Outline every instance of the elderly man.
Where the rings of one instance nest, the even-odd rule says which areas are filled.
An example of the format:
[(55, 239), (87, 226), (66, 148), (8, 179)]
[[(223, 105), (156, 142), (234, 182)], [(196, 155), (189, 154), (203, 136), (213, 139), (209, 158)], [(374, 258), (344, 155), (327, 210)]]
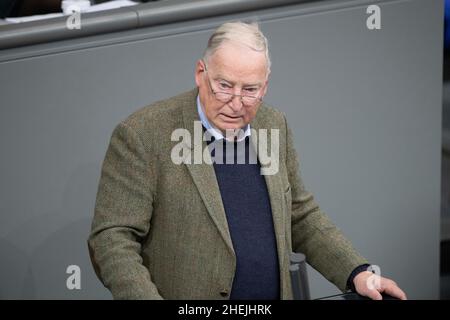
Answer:
[[(267, 91), (270, 66), (267, 41), (256, 24), (235, 22), (222, 24), (210, 38), (204, 56), (197, 63), (195, 71), (196, 89), (169, 99), (155, 103), (134, 113), (115, 128), (104, 160), (89, 245), (92, 261), (99, 278), (117, 299), (291, 299), (292, 291), (289, 275), (289, 255), (292, 251), (304, 253), (310, 264), (343, 291), (352, 289), (373, 299), (381, 299), (382, 292), (405, 300), (405, 294), (392, 280), (380, 278), (377, 286), (370, 285), (373, 274), (367, 270), (367, 261), (359, 255), (313, 200), (313, 196), (305, 189), (300, 177), (297, 156), (285, 116), (280, 112), (263, 104), (262, 99)], [(271, 149), (270, 162), (262, 156), (269, 145)]]

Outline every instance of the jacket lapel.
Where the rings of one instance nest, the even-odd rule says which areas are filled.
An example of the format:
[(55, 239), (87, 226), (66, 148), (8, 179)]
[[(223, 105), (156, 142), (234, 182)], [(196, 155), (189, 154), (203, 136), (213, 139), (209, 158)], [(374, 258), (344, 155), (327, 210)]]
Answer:
[[(280, 268), (280, 272), (282, 271), (284, 266), (286, 253), (285, 240), (285, 215), (283, 209), (284, 208), (283, 203), (284, 199), (282, 194), (283, 188), (280, 176), (277, 172), (276, 174), (264, 175), (269, 195), (272, 212), (275, 233), (276, 237), (278, 254)], [(260, 163), (262, 163), (261, 154), (257, 148), (258, 140), (262, 137), (258, 133), (260, 129), (267, 129), (267, 146), (270, 150), (271, 141), (273, 132), (270, 123), (261, 114), (259, 111), (253, 122), (252, 120), (251, 127), (256, 131), (252, 131), (251, 140), (255, 150), (258, 150), (258, 159)]]
[[(193, 161), (186, 165), (205, 205), (220, 234), (225, 242), (231, 254), (235, 256), (231, 238), (219, 188), (216, 177), (213, 165), (209, 164), (202, 160), (198, 165)], [(194, 159), (193, 153), (201, 149), (202, 157), (207, 158), (208, 163), (212, 163), (209, 152), (202, 153), (207, 148), (206, 142), (201, 139), (201, 143), (195, 139), (195, 135), (203, 134), (203, 131), (198, 132), (194, 132), (194, 121), (200, 121), (197, 109), (196, 98), (199, 90), (192, 90), (192, 94), (186, 102), (183, 111), (183, 120), (184, 128), (190, 132), (192, 144), (188, 146), (191, 150), (192, 155), (191, 159)]]

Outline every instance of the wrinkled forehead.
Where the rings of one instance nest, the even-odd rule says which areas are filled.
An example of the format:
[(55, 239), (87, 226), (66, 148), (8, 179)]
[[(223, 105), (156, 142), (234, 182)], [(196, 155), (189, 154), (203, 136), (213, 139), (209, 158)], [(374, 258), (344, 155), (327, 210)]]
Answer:
[(210, 56), (207, 62), (209, 71), (211, 69), (215, 78), (219, 77), (229, 81), (264, 82), (267, 78), (267, 60), (264, 52), (254, 50), (247, 46), (236, 42), (225, 42)]

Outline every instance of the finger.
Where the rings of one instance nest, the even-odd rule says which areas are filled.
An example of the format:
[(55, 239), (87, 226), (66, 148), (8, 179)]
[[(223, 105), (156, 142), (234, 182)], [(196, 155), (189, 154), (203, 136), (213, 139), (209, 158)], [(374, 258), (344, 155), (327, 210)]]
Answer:
[(393, 297), (403, 300), (407, 300), (407, 296), (406, 295), (397, 285), (393, 284), (390, 285), (385, 287), (384, 292), (392, 296)]
[(382, 300), (382, 295), (377, 290), (371, 289), (373, 290), (367, 290), (365, 293), (365, 295), (369, 298), (373, 300)]

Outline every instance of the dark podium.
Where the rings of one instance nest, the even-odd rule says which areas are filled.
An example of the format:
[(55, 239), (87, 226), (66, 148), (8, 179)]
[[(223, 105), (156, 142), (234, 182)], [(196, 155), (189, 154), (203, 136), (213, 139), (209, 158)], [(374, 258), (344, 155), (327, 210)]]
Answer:
[[(339, 294), (321, 298), (317, 299), (318, 300), (372, 300), (369, 298), (365, 297), (353, 292), (349, 292), (347, 293)], [(383, 300), (401, 300), (386, 294), (382, 294)]]
[[(306, 262), (306, 258), (304, 254), (300, 253), (291, 253), (290, 258), (290, 266), (289, 268), (291, 279), (292, 288), (294, 300), (311, 300), (310, 295), (309, 284), (307, 275)], [(356, 293), (352, 292), (340, 294), (324, 297), (316, 300), (370, 300), (370, 298), (364, 297)], [(386, 294), (382, 294), (383, 300), (400, 300)]]

